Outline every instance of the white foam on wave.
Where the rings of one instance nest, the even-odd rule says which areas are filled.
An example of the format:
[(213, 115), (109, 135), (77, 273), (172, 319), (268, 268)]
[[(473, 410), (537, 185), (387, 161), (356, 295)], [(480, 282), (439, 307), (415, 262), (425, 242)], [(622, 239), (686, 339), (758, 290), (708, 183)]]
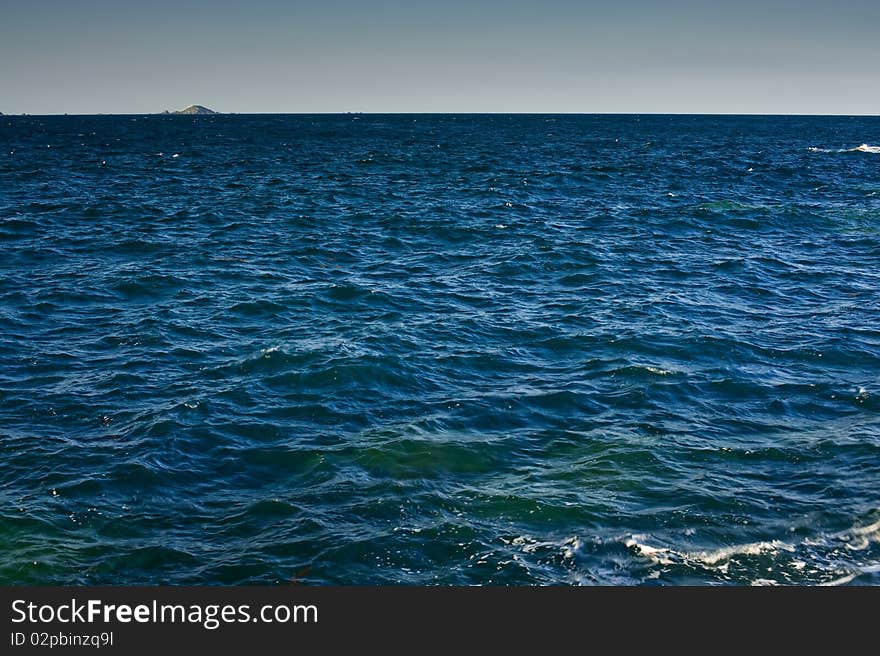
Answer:
[(873, 543), (880, 543), (880, 520), (864, 526), (854, 526), (839, 532), (805, 539), (803, 543), (805, 546), (834, 547), (843, 547), (849, 550), (863, 550), (867, 548)]
[(681, 559), (682, 554), (674, 550), (661, 547), (654, 547), (639, 541), (645, 536), (637, 535), (632, 535), (624, 544), (629, 548), (634, 548), (643, 556), (658, 564), (673, 564)]
[(874, 523), (863, 527), (854, 527), (837, 535), (870, 535), (875, 540), (880, 541), (880, 519)]
[(833, 537), (845, 543), (845, 547), (850, 550), (862, 550), (866, 549), (874, 542), (880, 543), (880, 520), (872, 524), (861, 527), (853, 527), (847, 530), (834, 535)]
[(766, 553), (776, 554), (780, 551), (795, 552), (795, 546), (779, 540), (773, 540), (771, 541), (763, 541), (721, 548), (716, 550), (695, 552), (687, 554), (689, 558), (703, 563), (709, 565), (714, 565), (720, 562), (729, 560), (734, 557), (739, 556), (760, 555)]
[(880, 573), (880, 563), (871, 563), (873, 564), (863, 566), (856, 572), (851, 573), (834, 580), (820, 584), (823, 586), (835, 586), (844, 585), (850, 582), (859, 576), (865, 574)]
[(864, 143), (854, 148), (836, 149), (830, 149), (815, 147), (809, 147), (807, 151), (822, 153), (835, 153), (858, 152), (862, 152), (876, 154), (880, 154), (880, 146), (875, 146)]
[[(725, 547), (714, 550), (689, 552), (660, 547), (654, 547), (638, 541), (645, 536), (633, 536), (625, 542), (626, 546), (637, 549), (640, 554), (659, 564), (671, 564), (677, 562), (715, 566), (739, 556), (761, 555), (765, 553), (775, 554), (780, 551), (795, 552), (795, 546), (779, 540), (755, 542)], [(726, 565), (722, 566), (726, 569)]]
[[(780, 540), (761, 541), (736, 545), (703, 551), (686, 551), (663, 547), (656, 547), (646, 543), (644, 535), (633, 535), (625, 541), (625, 545), (636, 550), (642, 556), (659, 565), (681, 564), (700, 567), (713, 568), (726, 574), (731, 561), (744, 556), (776, 555), (782, 552), (799, 555), (789, 564), (797, 570), (805, 570), (809, 564), (812, 568), (819, 567), (818, 571), (824, 570), (828, 573), (853, 570), (821, 585), (843, 585), (864, 574), (880, 572), (880, 562), (854, 565), (850, 562), (842, 566), (833, 562), (846, 551), (863, 551), (875, 543), (880, 544), (880, 519), (870, 524), (853, 526), (840, 532), (821, 534), (794, 544)], [(752, 585), (778, 584), (778, 581), (756, 579)]]

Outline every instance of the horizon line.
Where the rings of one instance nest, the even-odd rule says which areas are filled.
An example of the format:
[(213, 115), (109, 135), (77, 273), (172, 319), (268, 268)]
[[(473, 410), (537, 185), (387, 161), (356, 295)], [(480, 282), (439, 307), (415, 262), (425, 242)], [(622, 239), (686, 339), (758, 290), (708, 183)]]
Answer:
[(527, 116), (709, 116), (776, 117), (880, 117), (880, 113), (842, 113), (752, 112), (711, 112), (617, 111), (577, 112), (555, 111), (354, 111), (350, 110), (336, 111), (289, 111), (227, 112), (214, 110), (209, 114), (186, 114), (162, 110), (150, 112), (116, 112), (38, 113), (34, 112), (0, 113), (1, 117), (62, 117), (124, 116), (197, 117), (222, 116), (287, 116), (298, 115), (302, 116), (315, 115), (337, 116), (346, 115), (398, 115), (402, 116), (411, 115), (439, 116), (444, 115), (493, 116), (518, 115)]

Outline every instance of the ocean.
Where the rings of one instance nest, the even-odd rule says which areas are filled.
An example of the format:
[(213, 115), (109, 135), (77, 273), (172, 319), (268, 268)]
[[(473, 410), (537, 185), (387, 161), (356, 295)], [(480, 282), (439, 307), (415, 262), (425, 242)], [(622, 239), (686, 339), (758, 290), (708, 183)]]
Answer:
[(0, 584), (373, 584), (483, 585), (880, 584), (880, 117), (589, 115), (345, 115), (85, 116), (1, 116), (0, 126)]

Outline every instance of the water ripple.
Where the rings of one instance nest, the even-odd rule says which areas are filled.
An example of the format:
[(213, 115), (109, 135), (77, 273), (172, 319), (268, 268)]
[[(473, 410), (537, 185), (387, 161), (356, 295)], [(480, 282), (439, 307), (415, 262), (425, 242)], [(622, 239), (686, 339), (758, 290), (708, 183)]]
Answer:
[(343, 583), (494, 584), (880, 584), (880, 330), (880, 170), (871, 151), (877, 118), (481, 116), (215, 116), (195, 121), (170, 117), (1, 117), (0, 127), (0, 385), (1, 581), (9, 583)]

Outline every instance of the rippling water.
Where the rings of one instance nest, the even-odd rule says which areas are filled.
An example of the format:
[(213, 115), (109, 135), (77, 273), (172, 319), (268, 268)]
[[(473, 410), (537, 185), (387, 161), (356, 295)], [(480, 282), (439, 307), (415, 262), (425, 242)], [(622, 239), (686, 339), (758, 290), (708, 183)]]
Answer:
[(880, 118), (344, 115), (338, 116), (1, 117), (0, 132), (0, 579), (3, 583), (350, 583), (507, 584), (880, 583)]

